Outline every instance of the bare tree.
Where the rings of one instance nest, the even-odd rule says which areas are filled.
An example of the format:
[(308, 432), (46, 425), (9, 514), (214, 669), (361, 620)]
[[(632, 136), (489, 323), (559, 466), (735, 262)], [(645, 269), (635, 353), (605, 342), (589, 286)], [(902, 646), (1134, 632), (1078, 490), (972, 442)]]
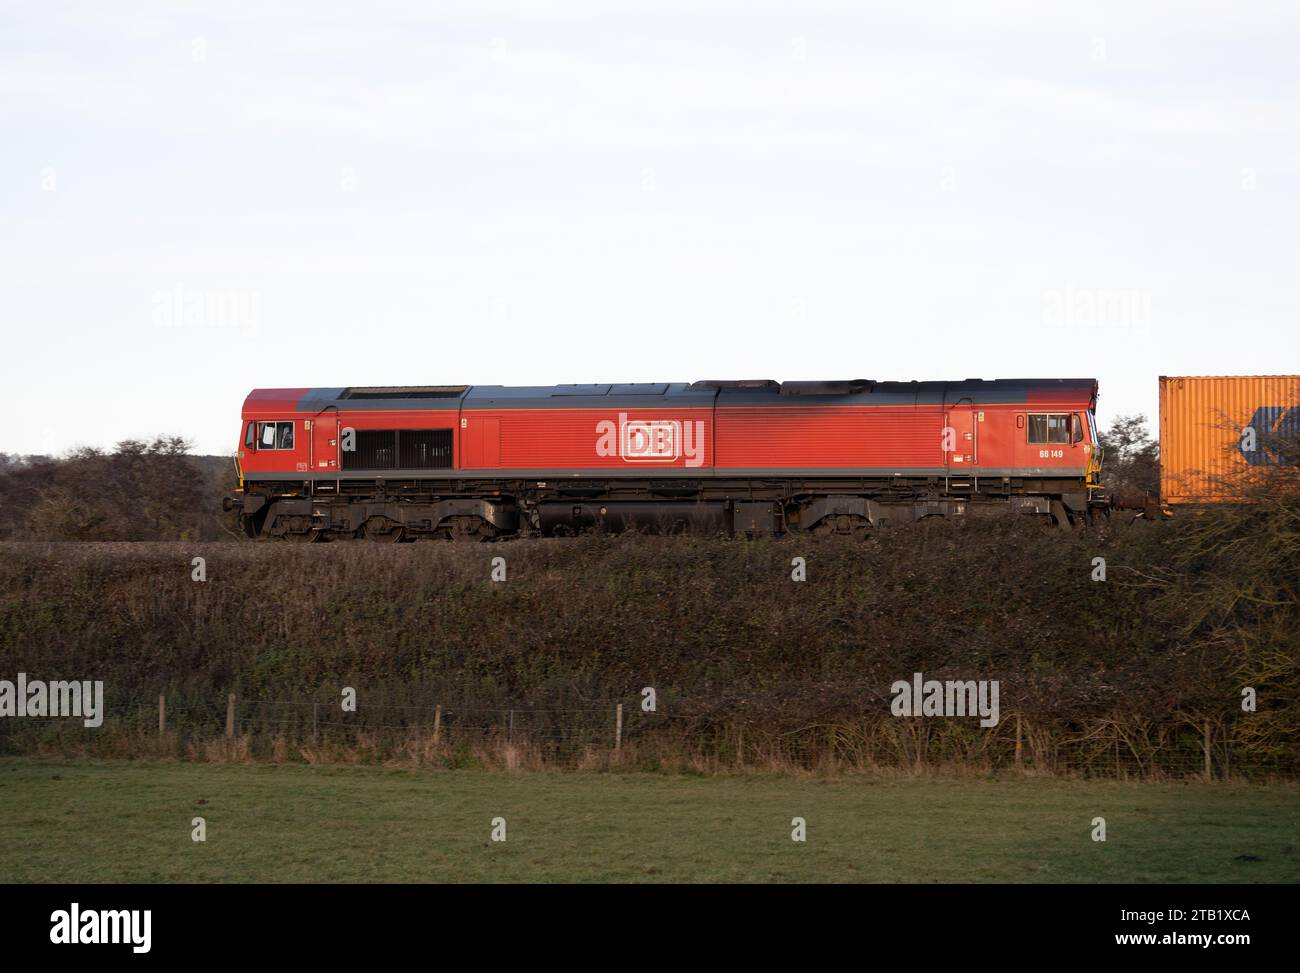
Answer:
[(1099, 434), (1103, 452), (1102, 481), (1110, 495), (1119, 500), (1139, 501), (1148, 496), (1155, 496), (1159, 490), (1159, 443), (1151, 433), (1146, 416), (1141, 413), (1117, 417), (1107, 429)]

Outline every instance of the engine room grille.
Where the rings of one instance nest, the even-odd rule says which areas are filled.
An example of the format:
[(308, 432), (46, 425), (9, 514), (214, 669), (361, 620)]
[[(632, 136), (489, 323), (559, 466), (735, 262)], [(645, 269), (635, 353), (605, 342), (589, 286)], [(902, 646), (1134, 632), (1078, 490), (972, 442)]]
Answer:
[(343, 470), (432, 469), (448, 469), (452, 467), (453, 433), (451, 429), (435, 430), (355, 430), (355, 449), (341, 451), (341, 466)]
[(452, 467), (452, 430), (442, 430), (398, 431), (400, 464), (402, 469), (444, 469)]
[(338, 398), (346, 400), (422, 399), (458, 398), (467, 391), (468, 386), (440, 386), (398, 387), (356, 387), (346, 389)]

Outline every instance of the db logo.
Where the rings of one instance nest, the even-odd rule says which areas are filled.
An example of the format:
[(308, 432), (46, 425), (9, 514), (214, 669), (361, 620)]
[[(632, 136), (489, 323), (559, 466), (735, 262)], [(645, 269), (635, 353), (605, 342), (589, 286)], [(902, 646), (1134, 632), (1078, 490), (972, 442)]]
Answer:
[(645, 461), (674, 462), (680, 457), (681, 424), (677, 421), (620, 421), (620, 451), (623, 459), (630, 462)]
[(628, 463), (674, 463), (684, 457), (686, 467), (699, 467), (703, 461), (704, 423), (699, 420), (682, 422), (677, 420), (629, 420), (626, 413), (620, 413), (617, 424), (611, 420), (601, 420), (596, 427), (597, 436), (596, 453), (600, 456), (618, 456)]

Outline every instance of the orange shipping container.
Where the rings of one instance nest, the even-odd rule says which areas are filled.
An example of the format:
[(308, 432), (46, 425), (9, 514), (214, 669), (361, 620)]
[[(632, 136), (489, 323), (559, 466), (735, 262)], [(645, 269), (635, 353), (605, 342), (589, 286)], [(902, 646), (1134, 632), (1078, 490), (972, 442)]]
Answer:
[(1264, 448), (1268, 436), (1287, 428), (1294, 430), (1300, 425), (1300, 376), (1223, 376), (1159, 377), (1160, 492), (1163, 503), (1214, 502), (1234, 499), (1219, 479), (1258, 466), (1277, 464), (1277, 457)]

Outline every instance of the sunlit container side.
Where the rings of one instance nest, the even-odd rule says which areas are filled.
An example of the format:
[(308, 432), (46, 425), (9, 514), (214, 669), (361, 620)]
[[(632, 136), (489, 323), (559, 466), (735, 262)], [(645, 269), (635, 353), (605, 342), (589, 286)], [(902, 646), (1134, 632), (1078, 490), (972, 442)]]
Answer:
[(1275, 465), (1281, 460), (1268, 448), (1269, 437), (1300, 426), (1300, 376), (1209, 376), (1159, 377), (1160, 492), (1163, 503), (1223, 502), (1238, 499), (1233, 484), (1249, 478), (1251, 468)]

